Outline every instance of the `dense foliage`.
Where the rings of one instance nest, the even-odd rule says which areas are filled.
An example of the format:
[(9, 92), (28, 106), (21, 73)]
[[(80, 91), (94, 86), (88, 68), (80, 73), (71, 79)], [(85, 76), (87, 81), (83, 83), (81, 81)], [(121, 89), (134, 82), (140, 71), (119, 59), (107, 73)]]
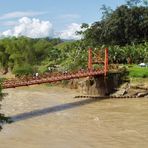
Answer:
[(48, 38), (42, 39), (32, 39), (25, 37), (21, 37), (17, 38), (13, 37), (14, 38), (5, 38), (0, 40), (0, 63), (1, 69), (3, 69), (5, 74), (8, 70), (14, 71), (12, 72), (16, 74), (22, 73), (27, 74), (31, 73), (36, 70), (36, 67), (40, 66), (42, 62), (47, 60), (49, 65), (51, 60), (55, 62), (57, 59), (58, 51), (55, 51), (54, 46), (61, 42), (61, 40), (59, 39), (55, 39), (49, 40)]
[(148, 42), (144, 42), (146, 43), (136, 44), (129, 45), (123, 46), (116, 45), (114, 46), (109, 46), (109, 55), (110, 63), (127, 64), (138, 64), (143, 62), (148, 63)]
[[(88, 47), (85, 41), (81, 41), (65, 42), (61, 43), (59, 39), (55, 44), (55, 41), (53, 45), (53, 40), (41, 39), (32, 39), (24, 37), (19, 37), (21, 38), (7, 38), (0, 40), (0, 65), (2, 70), (3, 68), (3, 73), (9, 72), (8, 71), (8, 70), (13, 72), (16, 75), (27, 75), (35, 73), (33, 72), (38, 72), (43, 73), (47, 71), (48, 71), (48, 67), (58, 67), (59, 71), (70, 70), (74, 70), (82, 68), (86, 68), (87, 64), (87, 51)], [(113, 46), (109, 46), (109, 55), (110, 63), (121, 63), (128, 64), (144, 62), (148, 63), (148, 44), (146, 41), (145, 43), (128, 45), (124, 46), (115, 45)], [(93, 48), (95, 53), (97, 54), (99, 50), (102, 51), (105, 46), (106, 45), (101, 45), (103, 46), (97, 46)]]
[(14, 74), (18, 76), (23, 75), (27, 75), (32, 74), (36, 72), (43, 73), (47, 71), (48, 71), (48, 67), (54, 67), (52, 68), (58, 67), (59, 72), (60, 71), (71, 70), (83, 67), (83, 68), (87, 66), (87, 52), (86, 47), (83, 41), (76, 41), (64, 42), (64, 43), (59, 39), (51, 39), (53, 40), (45, 39), (33, 39), (25, 37), (21, 37), (17, 38), (13, 37), (14, 38), (5, 38), (0, 40), (0, 66), (2, 70), (3, 68), (3, 73), (7, 73), (8, 71), (12, 71)]
[(94, 46), (105, 44), (108, 45), (124, 45), (134, 43), (139, 43), (143, 42), (148, 41), (148, 8), (146, 4), (144, 5), (137, 6), (138, 1), (134, 0), (130, 0), (127, 5), (122, 5), (115, 10), (114, 11), (104, 6), (102, 7), (103, 11), (103, 19), (94, 23), (89, 27), (83, 24), (81, 28), (88, 27), (83, 33), (84, 37), (84, 40), (88, 43)]
[[(111, 65), (111, 63), (118, 64), (138, 64), (142, 62), (148, 63), (148, 42), (144, 42), (146, 43), (128, 45), (124, 46), (117, 45), (107, 46), (109, 49), (109, 61)], [(78, 41), (66, 44), (68, 43), (63, 43), (57, 46), (57, 47), (63, 51), (65, 51), (65, 49), (67, 53), (66, 55), (62, 60), (62, 65), (66, 66), (66, 65), (72, 68), (76, 68), (74, 67), (81, 68), (79, 67), (85, 68), (87, 65), (87, 59), (88, 55), (87, 51), (89, 47), (85, 43), (85, 41)], [(104, 58), (104, 49), (106, 46), (107, 45), (103, 45), (101, 46), (97, 46), (93, 48), (93, 54), (94, 58), (92, 59), (95, 59), (97, 54), (99, 53), (103, 53), (101, 56)], [(63, 53), (65, 52), (61, 52)]]

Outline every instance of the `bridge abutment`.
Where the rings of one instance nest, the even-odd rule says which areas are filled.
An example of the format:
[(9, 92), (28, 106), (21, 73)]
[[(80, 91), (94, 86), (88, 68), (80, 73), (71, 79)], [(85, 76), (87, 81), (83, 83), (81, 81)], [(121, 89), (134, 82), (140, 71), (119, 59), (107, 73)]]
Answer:
[(86, 95), (95, 95), (106, 96), (111, 94), (115, 92), (116, 90), (124, 81), (123, 79), (124, 75), (123, 73), (109, 73), (105, 78), (104, 75), (97, 76), (84, 78), (82, 79), (74, 80), (73, 79), (70, 83), (71, 88), (77, 88), (80, 93)]

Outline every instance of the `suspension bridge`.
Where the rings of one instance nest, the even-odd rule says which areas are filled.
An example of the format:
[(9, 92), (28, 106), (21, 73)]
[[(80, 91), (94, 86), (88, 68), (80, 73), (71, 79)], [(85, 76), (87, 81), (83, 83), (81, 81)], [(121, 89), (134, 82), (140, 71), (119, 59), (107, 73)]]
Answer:
[(54, 74), (50, 73), (49, 75), (44, 75), (37, 77), (30, 77), (22, 79), (23, 78), (18, 78), (8, 79), (3, 81), (2, 86), (3, 89), (19, 87), (24, 86), (35, 85), (37, 84), (50, 83), (65, 80), (75, 79), (79, 78), (95, 76), (99, 76), (103, 75), (106, 76), (108, 71), (108, 48), (105, 48), (104, 51), (104, 58), (103, 65), (101, 69), (94, 70), (93, 67), (93, 58), (92, 56), (93, 52), (92, 48), (89, 48), (88, 51), (88, 66), (87, 70), (79, 70), (75, 72), (59, 73)]

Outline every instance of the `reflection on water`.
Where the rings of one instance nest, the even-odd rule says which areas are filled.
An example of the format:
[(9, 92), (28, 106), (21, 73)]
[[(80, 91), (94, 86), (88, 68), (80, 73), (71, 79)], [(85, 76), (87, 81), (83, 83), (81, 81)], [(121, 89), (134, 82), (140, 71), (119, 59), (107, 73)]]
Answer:
[(148, 146), (148, 100), (146, 99), (123, 99), (119, 100), (115, 99), (106, 100), (84, 99), (74, 99), (73, 97), (79, 94), (73, 90), (70, 90), (65, 88), (51, 87), (53, 88), (47, 87), (39, 86), (37, 87), (30, 87), (14, 89), (9, 89), (5, 91), (9, 93), (2, 102), (3, 107), (2, 111), (6, 116), (10, 116), (15, 121), (11, 124), (5, 124), (0, 134), (0, 148), (61, 148), (99, 148), (97, 147), (106, 148), (123, 148), (127, 147), (132, 148), (147, 148)]

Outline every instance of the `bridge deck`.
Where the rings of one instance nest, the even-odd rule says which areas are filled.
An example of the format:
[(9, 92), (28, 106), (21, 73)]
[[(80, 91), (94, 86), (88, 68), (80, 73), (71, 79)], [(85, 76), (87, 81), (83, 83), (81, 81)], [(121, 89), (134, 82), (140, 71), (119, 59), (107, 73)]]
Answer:
[(15, 79), (7, 80), (3, 82), (2, 87), (3, 89), (12, 88), (24, 86), (26, 86), (38, 84), (49, 83), (65, 80), (67, 80), (79, 78), (90, 76), (100, 75), (104, 75), (104, 71), (103, 70), (99, 71), (98, 70), (95, 70), (91, 71), (86, 71), (82, 72), (70, 73), (50, 76), (50, 75), (46, 77), (33, 78), (33, 76), (31, 79), (27, 80), (19, 79)]

